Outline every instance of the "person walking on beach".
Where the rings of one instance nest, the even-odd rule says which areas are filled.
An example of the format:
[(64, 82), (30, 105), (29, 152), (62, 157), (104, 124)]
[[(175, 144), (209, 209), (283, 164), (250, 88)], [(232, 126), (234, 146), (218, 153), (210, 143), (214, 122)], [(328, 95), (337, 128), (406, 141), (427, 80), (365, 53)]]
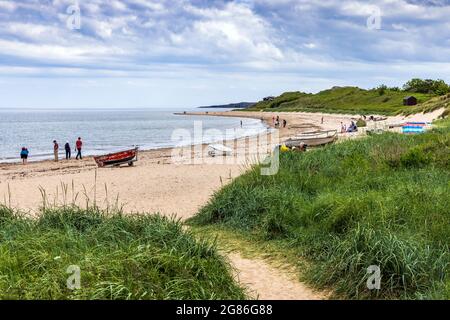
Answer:
[(287, 124), (287, 123), (286, 119), (283, 119), (283, 128), (286, 128)]
[(66, 156), (66, 160), (72, 159), (71, 158), (71, 150), (70, 145), (68, 141), (66, 141), (65, 148)]
[(23, 165), (27, 164), (27, 160), (29, 153), (28, 149), (26, 147), (22, 147), (20, 155), (21, 159), (22, 159)]
[(76, 142), (76, 148), (77, 154), (76, 158), (78, 161), (78, 159), (82, 160), (82, 156), (81, 152), (83, 143), (82, 142), (82, 141), (80, 136)]
[(56, 140), (53, 141), (54, 145), (54, 158), (55, 162), (58, 162), (58, 158), (59, 146)]
[(241, 129), (243, 126), (243, 121), (241, 119), (240, 124)]

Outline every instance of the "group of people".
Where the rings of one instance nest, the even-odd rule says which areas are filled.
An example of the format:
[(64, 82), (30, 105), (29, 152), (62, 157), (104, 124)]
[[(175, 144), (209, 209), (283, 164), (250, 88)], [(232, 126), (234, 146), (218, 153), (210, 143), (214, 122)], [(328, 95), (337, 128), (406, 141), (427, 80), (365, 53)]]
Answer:
[(347, 128), (347, 125), (346, 125), (341, 122), (341, 133), (346, 133), (357, 132), (358, 130), (358, 128), (355, 122), (353, 120), (350, 125)]
[[(75, 146), (75, 152), (77, 152), (76, 159), (82, 159), (82, 152), (83, 142), (80, 136), (76, 141)], [(59, 161), (59, 145), (58, 143), (55, 139), (53, 142), (54, 157), (54, 161), (57, 162)], [(26, 147), (22, 147), (21, 153), (20, 154), (23, 164), (26, 164), (29, 155), (29, 151)], [(64, 148), (65, 150), (66, 160), (70, 160), (71, 158), (71, 147), (68, 141), (65, 144)]]
[(284, 119), (283, 119), (281, 124), (280, 119), (280, 118), (278, 115), (277, 117), (273, 116), (272, 118), (272, 122), (275, 127), (278, 128), (282, 125), (283, 128), (286, 128), (287, 124), (287, 121)]

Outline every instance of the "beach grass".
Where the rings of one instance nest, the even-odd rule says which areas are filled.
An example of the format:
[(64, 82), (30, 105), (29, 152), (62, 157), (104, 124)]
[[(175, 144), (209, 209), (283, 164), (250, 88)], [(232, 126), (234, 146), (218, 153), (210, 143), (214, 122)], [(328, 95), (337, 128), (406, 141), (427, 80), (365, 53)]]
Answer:
[[(249, 238), (276, 244), (280, 251), (289, 252), (290, 259), (303, 259), (308, 262), (302, 277), (317, 288), (333, 289), (335, 297), (362, 299), (450, 299), (450, 279), (448, 275), (450, 263), (450, 120), (445, 120), (437, 124), (435, 129), (425, 134), (411, 136), (389, 133), (341, 143), (305, 153), (282, 153), (279, 174), (272, 176), (262, 176), (258, 165), (215, 194), (212, 199), (189, 223), (197, 227), (216, 225), (234, 232), (246, 233)], [(379, 267), (381, 272), (381, 288), (372, 290), (366, 284), (372, 275), (367, 269), (372, 266)]]
[[(30, 218), (3, 205), (0, 209), (0, 299), (48, 299), (52, 300), (73, 299), (89, 300), (94, 299), (157, 299), (161, 300), (174, 299), (245, 299), (246, 295), (233, 278), (230, 265), (218, 252), (215, 243), (196, 238), (177, 221), (158, 215), (125, 215), (121, 213), (106, 213), (94, 208), (81, 209), (73, 206), (44, 209), (37, 218)], [(79, 269), (79, 284), (74, 278)]]

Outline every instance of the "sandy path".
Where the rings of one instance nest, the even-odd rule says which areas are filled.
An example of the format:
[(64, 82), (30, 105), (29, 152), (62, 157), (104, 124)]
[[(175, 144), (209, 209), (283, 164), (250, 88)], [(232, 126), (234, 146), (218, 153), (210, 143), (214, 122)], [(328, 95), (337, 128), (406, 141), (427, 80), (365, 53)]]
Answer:
[(232, 253), (228, 255), (235, 269), (235, 275), (240, 283), (249, 289), (251, 296), (260, 300), (313, 300), (326, 299), (326, 295), (314, 291), (300, 282), (295, 278), (296, 271), (292, 269), (289, 273), (285, 270), (280, 270), (273, 267), (261, 259), (254, 258), (250, 259), (244, 258), (238, 253)]

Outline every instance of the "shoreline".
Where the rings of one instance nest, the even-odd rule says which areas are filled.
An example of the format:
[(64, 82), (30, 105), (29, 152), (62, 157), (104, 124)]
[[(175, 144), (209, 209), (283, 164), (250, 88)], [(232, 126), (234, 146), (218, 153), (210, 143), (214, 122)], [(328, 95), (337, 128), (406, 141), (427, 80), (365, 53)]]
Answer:
[[(280, 119), (288, 118), (287, 128), (279, 128), (280, 139), (283, 141), (297, 134), (312, 130), (338, 130), (339, 135), (338, 121), (346, 122), (354, 121), (357, 115), (351, 114), (340, 114), (297, 112), (275, 112), (247, 111), (243, 110), (235, 111), (207, 111), (185, 112), (175, 112), (174, 115), (187, 116), (204, 116), (219, 117), (248, 118), (262, 121), (267, 130), (276, 128), (272, 122), (272, 117), (280, 115)], [(431, 122), (439, 117), (444, 110), (440, 109), (427, 114), (416, 114), (408, 116), (387, 116), (387, 120), (382, 122), (387, 125), (405, 121), (420, 121)], [(157, 147), (149, 149), (140, 149), (139, 154), (150, 154), (166, 153), (179, 148), (194, 147), (200, 145), (204, 147), (217, 142), (208, 142), (210, 143), (192, 144), (181, 147), (180, 146), (164, 147)], [(12, 166), (22, 165), (19, 159), (12, 161), (0, 161), (0, 170)], [(261, 132), (248, 135), (233, 139), (223, 141), (228, 142), (256, 137), (263, 135), (270, 134), (270, 132)], [(56, 164), (51, 158), (45, 159), (41, 159), (33, 161), (29, 159), (26, 166), (42, 163)], [(80, 161), (73, 158), (68, 161), (64, 158), (63, 152), (58, 163), (76, 163)], [(82, 161), (93, 161), (93, 157), (102, 155), (103, 154), (85, 156)], [(324, 123), (321, 123), (321, 117), (324, 117)], [(125, 151), (126, 147), (120, 149)]]
[[(139, 153), (159, 152), (159, 151), (163, 152), (171, 150), (178, 148), (201, 145), (207, 145), (216, 143), (219, 141), (210, 141), (212, 142), (193, 143), (180, 146), (175, 145), (171, 146), (167, 146), (145, 147), (141, 148), (139, 145), (118, 148), (115, 150), (106, 150), (102, 153), (94, 154), (88, 151), (87, 155), (82, 157), (84, 159), (93, 159), (95, 157), (99, 156), (131, 149), (135, 147), (139, 147)], [(54, 163), (53, 156), (53, 152), (50, 152), (44, 155), (38, 155), (34, 161), (33, 156), (29, 157), (27, 165), (38, 163)], [(223, 141), (232, 141), (238, 139), (246, 139), (250, 137), (255, 137), (266, 133), (265, 131), (269, 128), (268, 124), (264, 123), (264, 127), (258, 132), (247, 134)], [(15, 158), (0, 159), (0, 168), (8, 166), (12, 166), (22, 164), (20, 157), (19, 156)], [(64, 150), (60, 149), (59, 158), (59, 162), (66, 162)], [(75, 154), (76, 153), (72, 152), (72, 158), (68, 161), (75, 161)], [(189, 115), (191, 114), (175, 113), (173, 115)], [(202, 116), (208, 116), (207, 112)], [(243, 118), (251, 118), (249, 117), (240, 117)], [(232, 130), (232, 128), (224, 130)], [(228, 115), (223, 117), (229, 117)]]
[[(181, 116), (207, 116), (248, 119), (261, 120), (267, 130), (276, 128), (270, 120), (272, 114), (285, 114), (289, 115), (290, 113), (269, 113), (265, 112), (263, 116), (258, 115), (254, 112), (238, 111), (199, 111), (197, 112), (175, 112), (174, 115)], [(140, 149), (138, 154), (147, 154), (166, 153), (178, 148), (193, 147), (200, 145), (206, 147), (210, 144), (221, 142), (222, 141), (214, 141), (208, 143), (192, 144), (184, 146), (161, 147), (157, 147), (149, 149)], [(60, 158), (58, 163), (81, 163), (86, 160), (93, 161), (94, 157), (110, 153), (110, 151), (106, 151), (106, 153), (84, 156), (82, 161), (73, 159), (74, 157), (68, 161), (66, 160), (63, 152), (60, 153)], [(279, 128), (280, 136), (282, 140), (298, 133), (304, 132), (306, 130), (294, 130), (294, 133), (284, 129), (291, 129), (288, 124), (288, 128)], [(4, 161), (0, 160), (0, 169), (11, 166), (22, 165), (20, 157), (15, 160), (9, 161)], [(31, 160), (29, 157), (28, 162), (25, 166), (42, 163), (53, 164), (58, 164), (50, 157), (46, 159)], [(226, 140), (223, 142), (230, 142), (243, 139), (253, 138), (262, 135), (270, 134), (270, 132), (261, 132), (258, 133), (247, 135), (237, 138)], [(306, 123), (304, 127), (295, 129), (321, 129), (320, 126)], [(128, 147), (124, 147), (117, 150), (117, 151), (126, 150)], [(342, 115), (343, 119), (348, 117), (351, 115)], [(307, 115), (311, 115), (308, 113), (301, 113)], [(296, 115), (300, 113), (291, 113)]]

